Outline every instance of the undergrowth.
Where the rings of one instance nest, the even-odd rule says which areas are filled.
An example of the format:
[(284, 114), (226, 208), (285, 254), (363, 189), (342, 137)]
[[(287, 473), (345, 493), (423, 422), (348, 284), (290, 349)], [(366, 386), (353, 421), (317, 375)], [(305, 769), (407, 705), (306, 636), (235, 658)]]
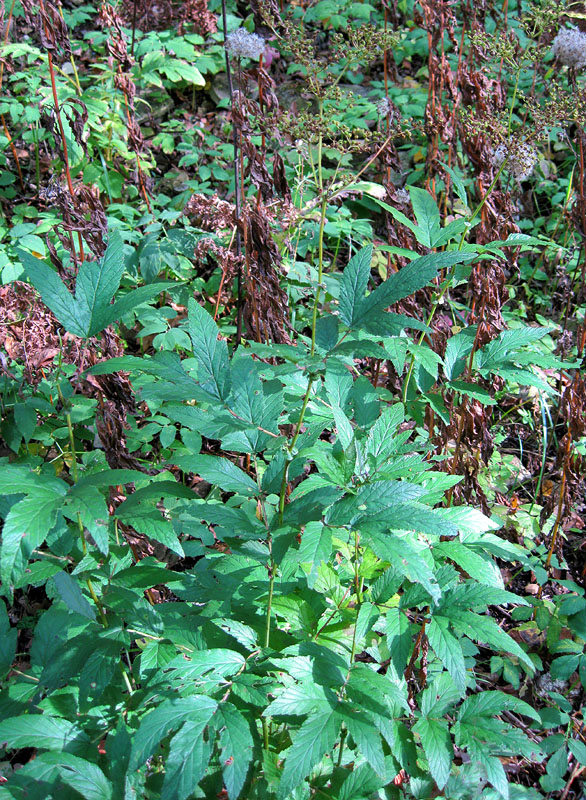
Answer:
[(585, 765), (586, 616), (584, 548), (586, 171), (584, 156), (586, 20), (582, 4), (558, 2), (300, 2), (122, 2), (116, 6), (17, 0), (4, 8), (0, 114), (1, 425), (0, 664), (0, 800), (185, 800), (189, 798), (364, 799), (581, 798)]

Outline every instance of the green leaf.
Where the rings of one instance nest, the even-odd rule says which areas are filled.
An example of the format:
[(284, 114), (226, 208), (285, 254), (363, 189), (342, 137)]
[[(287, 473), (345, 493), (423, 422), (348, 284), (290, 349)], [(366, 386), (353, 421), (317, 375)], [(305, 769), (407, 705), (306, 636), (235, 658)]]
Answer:
[(404, 575), (410, 582), (421, 584), (436, 603), (441, 596), (441, 590), (437, 582), (435, 575), (422, 556), (422, 551), (418, 550), (409, 542), (405, 538), (381, 533), (370, 530), (363, 535), (365, 539), (379, 558), (390, 562), (395, 569)]
[(452, 381), (456, 379), (463, 373), (466, 366), (466, 358), (471, 352), (476, 334), (476, 326), (472, 326), (461, 331), (448, 339), (444, 357), (444, 372), (448, 380)]
[(61, 324), (71, 333), (83, 338), (88, 334), (84, 324), (85, 320), (79, 318), (77, 304), (55, 271), (44, 262), (25, 251), (17, 248), (17, 254), (32, 285), (36, 288), (45, 304), (50, 309)]
[(290, 686), (280, 693), (267, 707), (263, 712), (263, 716), (304, 716), (320, 710), (326, 712), (336, 703), (336, 697), (334, 693), (315, 683), (308, 681), (301, 684)]
[(259, 489), (255, 482), (242, 470), (226, 458), (208, 455), (178, 457), (175, 461), (176, 465), (185, 471), (195, 473), (211, 483), (218, 486), (225, 491), (238, 493), (247, 496), (255, 496), (259, 493)]
[(332, 535), (331, 530), (319, 521), (307, 522), (303, 532), (298, 554), (298, 561), (307, 574), (307, 585), (312, 590), (318, 577), (318, 571), (322, 562), (326, 562), (330, 557), (332, 545)]
[(338, 712), (346, 725), (349, 733), (354, 740), (359, 750), (373, 769), (381, 777), (385, 777), (385, 768), (381, 737), (369, 716), (346, 705), (342, 711)]
[(449, 778), (453, 754), (453, 750), (447, 722), (443, 720), (420, 718), (412, 729), (420, 736), (422, 745), (428, 762), (431, 774), (439, 789), (443, 789)]
[(84, 526), (88, 530), (100, 551), (107, 556), (109, 551), (109, 538), (108, 534), (109, 514), (105, 498), (96, 487), (86, 486), (81, 490), (78, 483), (71, 492), (67, 505), (62, 513), (69, 519), (76, 520), (78, 513)]
[(476, 364), (479, 369), (492, 369), (496, 366), (508, 361), (514, 360), (514, 352), (527, 345), (544, 337), (552, 329), (539, 327), (523, 327), (517, 329), (502, 331), (497, 338), (478, 350), (476, 358)]
[(16, 654), (17, 638), (18, 632), (16, 628), (11, 628), (9, 619), (5, 604), (0, 600), (0, 679), (4, 679), (11, 667)]
[(426, 631), (429, 643), (432, 648), (452, 678), (456, 686), (463, 696), (466, 689), (466, 670), (463, 651), (458, 640), (449, 629), (450, 625), (449, 619), (435, 614), (430, 621)]
[(177, 729), (184, 721), (190, 721), (196, 724), (200, 722), (207, 723), (217, 708), (217, 702), (211, 698), (203, 695), (194, 695), (186, 697), (176, 697), (165, 700), (143, 718), (133, 740), (129, 766), (131, 773), (144, 763), (154, 753), (162, 739), (166, 737), (172, 730)]
[(568, 739), (568, 747), (570, 751), (581, 765), (586, 766), (586, 745), (578, 739)]
[(488, 644), (496, 650), (514, 654), (533, 674), (535, 666), (530, 658), (515, 640), (502, 630), (494, 619), (485, 615), (480, 615), (460, 609), (450, 609), (450, 620), (455, 630), (466, 635), (474, 641)]
[(98, 262), (84, 261), (79, 268), (76, 283), (75, 296), (71, 295), (55, 271), (42, 261), (23, 250), (17, 250), (20, 259), (33, 285), (39, 293), (43, 301), (70, 333), (83, 338), (88, 338), (98, 333), (124, 314), (146, 300), (161, 292), (169, 284), (155, 284), (143, 287), (130, 293), (113, 305), (111, 301), (119, 287), (124, 270), (123, 242), (119, 234), (115, 229), (111, 234), (105, 256)]
[(194, 356), (198, 363), (198, 377), (200, 385), (212, 397), (218, 400), (227, 400), (230, 390), (230, 367), (226, 342), (218, 339), (219, 331), (217, 326), (211, 316), (194, 300), (190, 298), (188, 306), (188, 331), (192, 341)]
[(505, 588), (500, 570), (493, 560), (486, 556), (480, 554), (458, 541), (452, 541), (450, 542), (441, 542), (434, 546), (434, 552), (443, 554), (456, 563), (471, 577), (483, 584), (498, 588)]
[(197, 680), (205, 676), (204, 680), (217, 683), (227, 677), (235, 674), (243, 668), (246, 662), (244, 656), (239, 652), (225, 648), (214, 648), (206, 650), (196, 650), (187, 655), (179, 655), (169, 663), (168, 669), (176, 671), (185, 679)]
[(96, 618), (94, 610), (82, 593), (78, 583), (67, 573), (63, 571), (54, 575), (52, 579), (56, 586), (59, 595), (68, 608), (78, 614), (92, 620)]
[(181, 728), (171, 741), (168, 756), (165, 763), (165, 776), (160, 800), (184, 800), (193, 795), (194, 790), (205, 773), (211, 754), (212, 742), (204, 738), (205, 729), (215, 709), (209, 708), (198, 720), (188, 720), (184, 722)]
[(409, 190), (413, 210), (418, 223), (417, 236), (418, 241), (425, 246), (430, 248), (434, 247), (441, 234), (440, 217), (440, 213), (436, 203), (430, 193), (426, 190), (410, 185)]
[(384, 309), (424, 287), (435, 278), (439, 270), (451, 267), (456, 264), (469, 261), (475, 258), (473, 254), (454, 251), (434, 253), (418, 258), (391, 275), (361, 303), (360, 308), (353, 323), (352, 327), (359, 327), (367, 322), (368, 318), (376, 311)]
[(336, 740), (340, 725), (340, 717), (331, 709), (331, 711), (307, 718), (293, 739), (293, 743), (288, 751), (279, 787), (278, 796), (280, 800), (284, 800), (309, 774), (327, 752), (331, 751)]
[(62, 496), (50, 488), (37, 487), (33, 493), (11, 507), (4, 522), (0, 552), (0, 580), (5, 588), (18, 581), (24, 573), (25, 559), (38, 547), (42, 544), (48, 533), (55, 524), (59, 508), (62, 503)]
[(404, 407), (400, 402), (385, 408), (380, 416), (370, 430), (366, 441), (367, 453), (375, 458), (378, 462), (382, 463), (386, 458), (394, 450), (393, 437), (398, 427), (404, 421)]
[(76, 724), (62, 718), (54, 717), (44, 714), (27, 714), (22, 716), (5, 719), (0, 722), (0, 745), (4, 748), (13, 750), (30, 747), (41, 749), (60, 751), (65, 750), (82, 751), (89, 744), (90, 739)]
[(220, 732), (220, 743), (223, 780), (230, 800), (235, 800), (239, 797), (245, 782), (252, 759), (254, 743), (249, 724), (246, 719), (235, 706), (225, 701), (218, 709), (217, 716), (217, 724), (224, 724)]
[(339, 311), (341, 320), (349, 327), (353, 327), (359, 307), (363, 300), (370, 276), (370, 267), (372, 259), (373, 249), (370, 244), (354, 255), (344, 270), (340, 284)]
[(112, 800), (112, 785), (103, 772), (96, 764), (68, 753), (52, 753), (43, 755), (44, 763), (54, 763), (57, 768), (62, 781), (75, 790), (86, 800)]

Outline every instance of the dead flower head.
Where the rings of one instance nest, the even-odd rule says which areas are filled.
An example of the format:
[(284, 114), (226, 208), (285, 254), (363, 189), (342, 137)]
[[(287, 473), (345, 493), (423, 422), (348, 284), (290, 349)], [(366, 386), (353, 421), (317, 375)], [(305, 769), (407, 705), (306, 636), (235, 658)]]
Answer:
[(559, 31), (554, 40), (552, 46), (554, 55), (561, 64), (576, 69), (580, 69), (586, 66), (586, 33), (582, 32), (576, 28), (566, 28)]
[(265, 39), (256, 34), (250, 33), (243, 28), (239, 28), (227, 36), (225, 44), (228, 51), (238, 58), (249, 58), (257, 61), (265, 50)]

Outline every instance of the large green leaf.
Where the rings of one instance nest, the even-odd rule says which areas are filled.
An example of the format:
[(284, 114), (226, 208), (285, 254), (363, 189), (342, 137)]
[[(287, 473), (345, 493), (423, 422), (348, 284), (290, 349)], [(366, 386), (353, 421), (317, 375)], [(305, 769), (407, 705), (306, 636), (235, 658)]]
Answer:
[(26, 560), (33, 550), (41, 545), (56, 521), (58, 511), (63, 502), (63, 494), (48, 484), (47, 487), (37, 486), (32, 493), (11, 507), (4, 522), (0, 552), (0, 580), (6, 590), (24, 575)]
[(218, 327), (212, 318), (196, 301), (191, 298), (188, 305), (188, 331), (192, 340), (194, 356), (198, 363), (198, 377), (200, 385), (213, 398), (217, 400), (227, 400), (230, 390), (231, 377), (226, 341), (218, 339), (219, 333)]
[(220, 731), (220, 743), (223, 780), (230, 800), (235, 800), (239, 797), (245, 782), (252, 758), (254, 744), (249, 723), (240, 711), (232, 703), (224, 702), (218, 708), (216, 724), (223, 725)]
[(375, 530), (370, 530), (363, 535), (366, 543), (370, 545), (377, 556), (382, 559), (390, 562), (395, 569), (404, 575), (411, 583), (420, 583), (430, 595), (434, 601), (438, 601), (441, 596), (441, 591), (433, 571), (424, 558), (421, 550), (416, 549), (414, 545), (402, 537), (381, 533)]
[(70, 333), (83, 338), (88, 338), (98, 333), (137, 305), (151, 298), (168, 287), (168, 283), (154, 284), (137, 289), (111, 306), (111, 301), (119, 287), (124, 270), (123, 244), (118, 231), (112, 231), (105, 256), (99, 262), (84, 261), (79, 268), (76, 283), (75, 296), (71, 295), (55, 271), (44, 262), (24, 250), (17, 250), (20, 259), (31, 282), (40, 294), (43, 301)]
[(448, 723), (444, 720), (420, 718), (412, 728), (420, 737), (423, 748), (428, 761), (430, 771), (439, 789), (443, 789), (448, 780), (453, 756), (453, 748), (448, 728)]
[(430, 645), (454, 681), (461, 694), (465, 694), (466, 686), (466, 670), (463, 651), (459, 641), (450, 630), (449, 619), (435, 614), (426, 629), (428, 640)]
[(256, 483), (242, 470), (226, 458), (208, 455), (192, 455), (176, 458), (175, 462), (177, 466), (186, 471), (195, 473), (211, 483), (218, 486), (225, 491), (238, 493), (247, 496), (255, 496), (260, 492)]
[(43, 755), (44, 762), (48, 764), (54, 763), (57, 768), (62, 781), (75, 790), (86, 800), (112, 800), (112, 785), (99, 767), (95, 764), (71, 754), (63, 753), (52, 753)]
[(217, 702), (211, 698), (202, 695), (184, 697), (175, 697), (164, 701), (142, 719), (139, 729), (134, 736), (128, 770), (133, 771), (143, 764), (155, 751), (162, 739), (166, 737), (172, 730), (176, 730), (182, 723), (188, 720), (195, 723), (203, 720), (207, 723), (217, 707)]
[(307, 719), (293, 738), (293, 743), (288, 752), (279, 787), (278, 798), (283, 800), (305, 779), (326, 753), (332, 750), (339, 731), (341, 720), (335, 711), (331, 710)]
[(67, 750), (75, 752), (83, 752), (91, 740), (76, 724), (62, 718), (54, 717), (43, 714), (27, 714), (22, 716), (5, 719), (0, 722), (0, 741), (5, 749), (16, 749), (32, 747), (42, 749), (57, 751)]
[(413, 209), (418, 225), (418, 240), (425, 246), (431, 248), (435, 246), (437, 242), (441, 237), (440, 213), (436, 203), (431, 195), (427, 190), (410, 185), (409, 190)]
[(68, 608), (72, 611), (91, 620), (95, 619), (95, 613), (92, 607), (88, 601), (84, 596), (76, 580), (68, 572), (62, 571), (53, 576), (53, 580), (57, 589), (58, 594)]
[(367, 246), (360, 250), (350, 261), (344, 270), (340, 284), (339, 310), (340, 318), (349, 327), (353, 327), (368, 284), (373, 250), (372, 246)]
[(205, 773), (211, 754), (212, 742), (204, 737), (204, 732), (214, 710), (210, 708), (210, 713), (203, 714), (199, 720), (187, 720), (171, 741), (169, 752), (165, 765), (165, 776), (160, 800), (184, 800), (193, 795), (194, 790)]
[(307, 574), (307, 582), (309, 589), (313, 588), (318, 576), (318, 570), (322, 562), (327, 561), (330, 557), (332, 545), (332, 536), (331, 529), (323, 525), (321, 521), (308, 522), (305, 527), (302, 537), (298, 555), (298, 561)]
[(18, 632), (16, 628), (11, 628), (9, 619), (4, 602), (0, 601), (0, 680), (3, 680), (7, 673), (8, 673), (15, 658)]
[(455, 630), (477, 642), (481, 642), (489, 645), (497, 651), (504, 651), (514, 655), (533, 673), (535, 666), (529, 657), (516, 641), (500, 628), (497, 622), (491, 617), (484, 615), (479, 615), (472, 612), (454, 608), (450, 612), (450, 620)]

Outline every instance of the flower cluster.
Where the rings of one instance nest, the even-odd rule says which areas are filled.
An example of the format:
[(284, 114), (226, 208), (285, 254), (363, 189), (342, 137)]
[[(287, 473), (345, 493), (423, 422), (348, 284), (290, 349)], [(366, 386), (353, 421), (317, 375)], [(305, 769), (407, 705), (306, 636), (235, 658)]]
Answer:
[(552, 47), (554, 55), (560, 63), (566, 66), (580, 69), (586, 66), (586, 34), (575, 28), (560, 30), (553, 41)]
[(382, 117), (386, 117), (390, 113), (392, 114), (393, 109), (391, 104), (388, 98), (384, 96), (377, 104), (377, 110), (378, 114)]
[(514, 142), (511, 138), (507, 142), (499, 144), (494, 150), (492, 156), (492, 162), (495, 167), (500, 168), (506, 160), (506, 167), (516, 180), (520, 181), (524, 180), (530, 176), (538, 159), (538, 153), (532, 146), (524, 142)]
[(254, 33), (250, 33), (243, 28), (239, 28), (227, 36), (225, 44), (227, 49), (236, 57), (241, 58), (259, 59), (265, 48), (265, 40), (260, 36)]

